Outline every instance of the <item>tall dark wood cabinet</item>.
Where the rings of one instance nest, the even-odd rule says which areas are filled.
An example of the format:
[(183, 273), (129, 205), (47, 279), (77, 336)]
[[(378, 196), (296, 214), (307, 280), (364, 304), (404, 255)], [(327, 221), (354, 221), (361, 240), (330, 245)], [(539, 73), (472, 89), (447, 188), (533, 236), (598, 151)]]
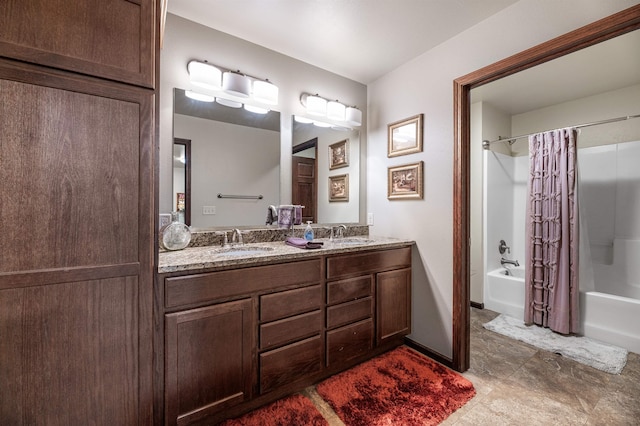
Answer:
[(152, 423), (152, 294), (155, 245), (155, 123), (157, 44), (157, 14), (155, 0), (3, 0), (0, 4), (0, 260), (0, 424), (121, 425)]

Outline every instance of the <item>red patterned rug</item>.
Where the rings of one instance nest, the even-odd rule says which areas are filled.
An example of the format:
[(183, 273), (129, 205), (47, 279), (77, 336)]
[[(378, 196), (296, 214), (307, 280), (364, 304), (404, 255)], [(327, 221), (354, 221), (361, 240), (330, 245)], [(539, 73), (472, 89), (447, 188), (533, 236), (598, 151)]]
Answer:
[(291, 426), (295, 425), (316, 426), (328, 426), (328, 422), (323, 417), (310, 400), (304, 396), (299, 394), (294, 394), (248, 413), (241, 417), (234, 419), (227, 420), (220, 425), (225, 426)]
[(406, 347), (402, 346), (398, 348), (332, 377), (317, 385), (316, 390), (322, 398), (329, 403), (341, 420), (348, 426), (403, 425), (434, 425), (439, 423), (471, 399), (475, 394), (475, 390), (471, 382), (455, 372)]

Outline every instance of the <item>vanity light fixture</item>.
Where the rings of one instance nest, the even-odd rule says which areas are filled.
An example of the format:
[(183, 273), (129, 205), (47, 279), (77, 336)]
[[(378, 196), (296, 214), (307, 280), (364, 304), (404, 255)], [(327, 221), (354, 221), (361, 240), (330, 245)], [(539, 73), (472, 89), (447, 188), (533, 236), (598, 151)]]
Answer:
[(305, 107), (307, 115), (322, 117), (335, 122), (339, 122), (354, 127), (361, 126), (362, 122), (362, 111), (353, 106), (348, 106), (336, 100), (328, 100), (316, 94), (314, 95), (306, 93), (302, 93), (300, 98), (301, 104)]
[(345, 114), (346, 106), (336, 100), (337, 101), (329, 101), (327, 104), (327, 116), (330, 120), (341, 121), (345, 121)]
[(301, 116), (295, 115), (294, 118), (295, 121), (302, 124), (309, 124), (313, 123), (314, 120)]
[(229, 97), (233, 107), (241, 107), (243, 103), (253, 105), (259, 108), (266, 109), (270, 106), (278, 105), (278, 87), (267, 79), (261, 79), (232, 70), (212, 65), (204, 61), (193, 60), (188, 63), (187, 67), (191, 84), (199, 88), (205, 89), (205, 93), (195, 89), (200, 94), (205, 95), (198, 100), (214, 97), (218, 99)]
[(253, 105), (245, 104), (244, 107), (244, 109), (250, 112), (258, 114), (265, 114), (269, 112), (270, 110), (265, 108), (259, 107)]
[(203, 102), (214, 102), (215, 98), (214, 96), (209, 95), (189, 90), (185, 92), (185, 96), (194, 100), (200, 101)]
[(216, 97), (216, 102), (219, 104), (232, 108), (240, 108), (244, 105), (242, 103), (227, 99), (226, 98)]
[(362, 111), (352, 106), (346, 108), (346, 110), (345, 114), (346, 114), (345, 120), (347, 124), (354, 126), (361, 126), (362, 122)]
[(306, 96), (306, 112), (311, 115), (318, 116), (325, 116), (327, 112), (327, 100), (321, 97), (317, 95), (310, 95)]
[(222, 89), (227, 93), (233, 96), (244, 98), (249, 98), (251, 91), (251, 81), (248, 77), (238, 72), (227, 71), (223, 73), (222, 80)]
[(268, 80), (255, 80), (253, 83), (253, 98), (257, 101), (269, 105), (278, 105), (278, 87), (276, 86)]
[(194, 61), (190, 61), (187, 67), (191, 84), (200, 87), (211, 90), (218, 90), (222, 87), (221, 85), (222, 71), (218, 68), (205, 62)]

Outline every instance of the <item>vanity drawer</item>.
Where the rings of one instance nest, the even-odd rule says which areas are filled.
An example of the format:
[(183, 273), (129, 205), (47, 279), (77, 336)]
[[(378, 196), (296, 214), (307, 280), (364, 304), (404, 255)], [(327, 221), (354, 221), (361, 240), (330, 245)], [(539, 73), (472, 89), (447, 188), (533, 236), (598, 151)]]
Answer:
[(320, 336), (316, 336), (269, 352), (262, 353), (260, 356), (260, 393), (264, 394), (280, 386), (286, 385), (314, 374), (320, 373), (322, 369), (322, 340)]
[(372, 295), (373, 280), (371, 275), (360, 277), (335, 282), (327, 283), (327, 304), (330, 305), (354, 300), (370, 296)]
[(322, 289), (320, 285), (312, 286), (264, 295), (260, 297), (260, 319), (262, 322), (271, 321), (318, 309), (322, 308)]
[(327, 308), (327, 328), (333, 328), (361, 320), (372, 317), (373, 309), (373, 305), (371, 296), (366, 298), (333, 306)]
[(329, 367), (342, 362), (347, 361), (365, 354), (371, 350), (373, 346), (373, 322), (370, 318), (363, 321), (327, 332), (327, 366)]
[(215, 272), (165, 278), (165, 304), (167, 308), (203, 303), (220, 299), (238, 296), (285, 286), (312, 284), (319, 283), (321, 276), (321, 259), (314, 259), (304, 261)]
[(326, 277), (331, 280), (345, 277), (356, 276), (393, 269), (399, 269), (411, 266), (411, 247), (405, 247), (403, 248), (377, 251), (334, 256), (327, 259)]
[(263, 350), (279, 346), (320, 333), (322, 329), (322, 312), (319, 310), (308, 313), (261, 325), (260, 328), (260, 349)]

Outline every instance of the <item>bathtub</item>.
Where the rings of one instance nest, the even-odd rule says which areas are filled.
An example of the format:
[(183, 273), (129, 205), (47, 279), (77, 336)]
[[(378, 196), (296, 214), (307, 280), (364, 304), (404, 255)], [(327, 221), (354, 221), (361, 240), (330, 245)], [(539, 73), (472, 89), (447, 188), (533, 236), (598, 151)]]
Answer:
[[(584, 336), (619, 346), (636, 353), (640, 353), (640, 327), (637, 326), (637, 322), (640, 317), (640, 300), (593, 291), (580, 292), (581, 331)], [(505, 275), (504, 267), (487, 273), (484, 288), (484, 304), (486, 308), (519, 319), (524, 318), (524, 301), (525, 297), (524, 284), (524, 268), (510, 268), (511, 275)]]

